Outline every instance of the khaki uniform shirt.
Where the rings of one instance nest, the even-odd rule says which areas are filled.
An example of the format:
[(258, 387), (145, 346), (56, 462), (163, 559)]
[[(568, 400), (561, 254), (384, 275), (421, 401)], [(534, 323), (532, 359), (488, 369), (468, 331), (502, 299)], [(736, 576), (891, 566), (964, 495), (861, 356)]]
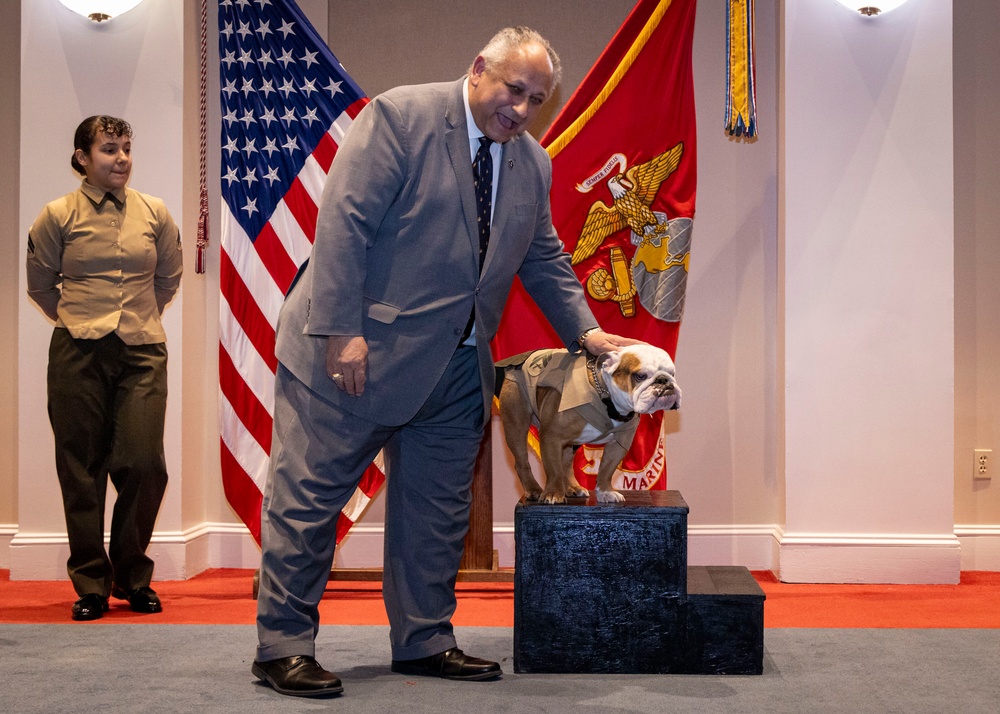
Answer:
[(561, 392), (559, 411), (574, 410), (601, 433), (602, 437), (587, 443), (604, 444), (613, 439), (624, 446), (630, 445), (632, 437), (638, 426), (638, 418), (633, 418), (623, 423), (616, 423), (610, 417), (600, 395), (590, 381), (588, 374), (587, 357), (585, 352), (571, 353), (564, 349), (545, 349), (528, 354), (521, 369), (506, 369), (505, 379), (515, 381), (532, 406), (533, 424), (537, 426), (538, 408), (536, 398), (537, 387), (551, 387)]
[(182, 271), (182, 252), (179, 231), (162, 200), (127, 188), (112, 193), (121, 203), (121, 209), (99, 189), (83, 180), (80, 189), (47, 204), (30, 229), (26, 264), (28, 295), (60, 327), (65, 327), (76, 339), (98, 339), (114, 332), (128, 345), (161, 343), (167, 339), (159, 316), (178, 288)]

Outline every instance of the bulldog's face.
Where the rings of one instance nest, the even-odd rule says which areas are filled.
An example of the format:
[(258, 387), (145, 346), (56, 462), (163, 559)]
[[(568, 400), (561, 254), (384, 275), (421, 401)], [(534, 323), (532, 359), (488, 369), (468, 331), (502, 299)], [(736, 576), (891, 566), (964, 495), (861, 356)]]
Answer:
[(662, 410), (679, 409), (682, 393), (675, 380), (675, 365), (665, 350), (651, 345), (634, 345), (600, 356), (601, 372), (616, 409), (623, 414), (633, 411), (639, 414), (647, 414)]

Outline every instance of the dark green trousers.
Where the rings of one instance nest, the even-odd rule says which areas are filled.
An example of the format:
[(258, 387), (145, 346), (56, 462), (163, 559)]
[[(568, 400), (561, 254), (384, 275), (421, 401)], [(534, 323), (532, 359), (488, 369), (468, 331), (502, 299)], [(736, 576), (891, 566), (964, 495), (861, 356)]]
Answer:
[[(68, 573), (78, 595), (95, 593), (108, 597), (113, 583), (125, 590), (150, 585), (154, 562), (145, 554), (167, 482), (163, 443), (167, 387), (165, 343), (129, 346), (113, 333), (97, 340), (74, 339), (65, 328), (55, 328), (50, 344), (48, 370), (48, 411), (55, 438), (56, 468), (62, 493), (70, 550)], [(118, 492), (112, 518), (109, 549), (104, 548), (104, 513), (108, 478)]]

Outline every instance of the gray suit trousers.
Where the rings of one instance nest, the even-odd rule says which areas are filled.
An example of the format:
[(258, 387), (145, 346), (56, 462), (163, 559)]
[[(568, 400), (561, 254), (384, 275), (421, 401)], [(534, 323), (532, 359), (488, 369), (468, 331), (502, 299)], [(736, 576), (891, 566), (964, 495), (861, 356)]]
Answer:
[(261, 524), (262, 560), (258, 605), (258, 662), (298, 655), (315, 656), (315, 640), (319, 624), (318, 605), (327, 583), (334, 556), (336, 520), (379, 450), (384, 449), (387, 482), (383, 595), (390, 624), (392, 659), (414, 659), (439, 653), (456, 645), (450, 621), (456, 606), (454, 588), (468, 524), (473, 468), (483, 433), (482, 397), (475, 349), (458, 348), (437, 386), (414, 418), (402, 426), (384, 426), (358, 418), (325, 400), (279, 364), (276, 380), (274, 428), (269, 479), (265, 489)]

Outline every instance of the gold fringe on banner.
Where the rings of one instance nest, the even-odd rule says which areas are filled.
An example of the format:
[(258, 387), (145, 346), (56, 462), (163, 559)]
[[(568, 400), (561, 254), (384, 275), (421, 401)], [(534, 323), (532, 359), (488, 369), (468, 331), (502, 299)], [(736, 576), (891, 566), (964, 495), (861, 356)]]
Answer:
[(754, 26), (754, 0), (728, 0), (727, 11), (727, 74), (726, 129), (730, 136), (753, 138), (757, 135), (755, 101)]

